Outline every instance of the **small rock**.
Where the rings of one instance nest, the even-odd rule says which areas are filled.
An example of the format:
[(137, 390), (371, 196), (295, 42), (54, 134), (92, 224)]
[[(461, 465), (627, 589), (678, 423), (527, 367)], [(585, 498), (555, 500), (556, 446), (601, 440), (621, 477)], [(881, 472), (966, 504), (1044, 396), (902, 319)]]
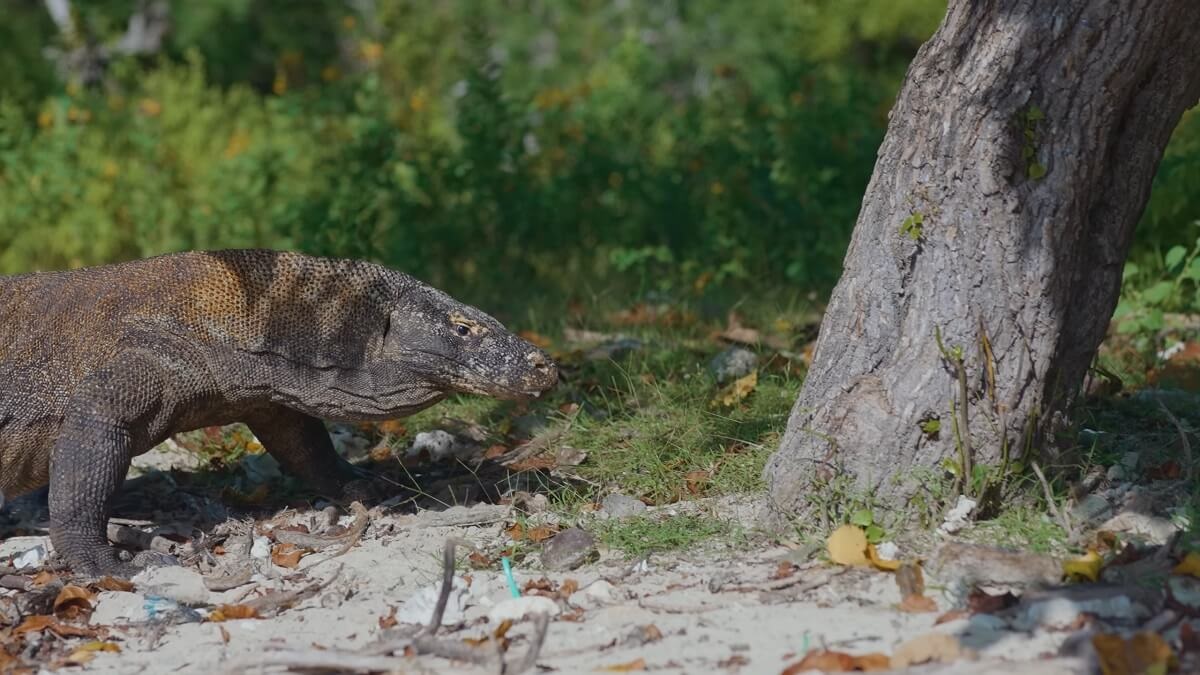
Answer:
[(577, 591), (569, 596), (569, 601), (572, 605), (586, 609), (612, 604), (616, 601), (616, 588), (606, 580), (600, 579)]
[(1114, 464), (1107, 469), (1106, 477), (1109, 481), (1114, 482), (1123, 481), (1127, 479), (1128, 473), (1124, 467), (1118, 464)]
[(1098, 529), (1120, 534), (1124, 534), (1144, 539), (1149, 545), (1164, 545), (1178, 531), (1178, 527), (1168, 519), (1132, 511), (1125, 511), (1118, 514), (1099, 526)]
[(143, 595), (138, 593), (119, 591), (102, 591), (96, 596), (95, 607), (89, 619), (89, 623), (93, 625), (107, 625), (137, 623), (142, 623), (148, 621), (150, 617), (146, 608), (147, 598)]
[(263, 453), (259, 454), (249, 454), (243, 455), (240, 461), (240, 466), (250, 480), (256, 484), (265, 484), (282, 477), (282, 470), (277, 460), (269, 454)]
[(622, 518), (639, 514), (645, 512), (648, 508), (646, 504), (642, 501), (621, 493), (611, 493), (602, 500), (601, 506), (601, 510), (611, 518)]
[(1120, 464), (1122, 466), (1128, 471), (1133, 471), (1137, 469), (1140, 459), (1140, 453), (1136, 452), (1127, 452), (1123, 454)]
[(48, 554), (45, 546), (40, 544), (21, 553), (11, 560), (11, 565), (17, 569), (22, 569), (39, 567), (45, 560)]
[(1072, 510), (1072, 515), (1086, 523), (1091, 524), (1102, 521), (1112, 516), (1113, 507), (1105, 497), (1099, 494), (1091, 494), (1082, 499)]
[(210, 593), (204, 584), (203, 577), (196, 571), (179, 566), (164, 566), (160, 567), (148, 567), (136, 575), (133, 580), (139, 591), (148, 596), (156, 596), (174, 601), (184, 605), (203, 605), (209, 602)]
[(255, 536), (249, 552), (252, 557), (263, 560), (270, 559), (271, 549), (270, 539), (262, 536)]
[[(440, 584), (423, 588), (408, 598), (396, 613), (396, 620), (401, 623), (427, 625), (432, 619), (440, 592)], [(466, 601), (470, 593), (467, 583), (457, 575), (452, 581), (451, 590), (442, 619), (442, 626), (459, 624), (463, 619)]]
[(544, 544), (541, 559), (543, 566), (549, 570), (565, 571), (573, 569), (584, 563), (596, 553), (595, 540), (591, 534), (579, 528), (570, 528), (559, 533)]
[(645, 345), (642, 341), (632, 338), (619, 338), (599, 345), (586, 352), (585, 357), (588, 360), (617, 360), (635, 351), (641, 350)]
[(969, 517), (978, 503), (964, 495), (960, 495), (956, 504), (946, 515), (943, 523), (938, 527), (938, 532), (945, 535), (954, 534), (963, 529), (970, 523)]
[(496, 604), (488, 613), (489, 623), (498, 624), (507, 620), (515, 622), (520, 621), (531, 615), (547, 614), (552, 617), (558, 615), (561, 610), (557, 602), (544, 596), (526, 596), (518, 598), (510, 598)]
[(423, 451), (427, 452), (432, 461), (438, 461), (453, 454), (456, 443), (454, 436), (446, 431), (440, 429), (431, 431), (418, 433), (415, 437), (412, 444), (407, 451), (408, 457), (415, 457)]
[(1155, 613), (1149, 604), (1159, 604), (1153, 592), (1135, 587), (1079, 586), (1056, 589), (1043, 596), (1036, 595), (1022, 600), (1020, 610), (1012, 625), (1019, 630), (1031, 630), (1041, 627), (1052, 629), (1066, 628), (1074, 625), (1082, 614), (1088, 614), (1105, 621), (1123, 621), (1127, 622), (1148, 618)]
[(758, 366), (758, 357), (754, 352), (740, 346), (731, 346), (715, 356), (709, 363), (709, 370), (720, 384), (742, 377), (748, 374)]

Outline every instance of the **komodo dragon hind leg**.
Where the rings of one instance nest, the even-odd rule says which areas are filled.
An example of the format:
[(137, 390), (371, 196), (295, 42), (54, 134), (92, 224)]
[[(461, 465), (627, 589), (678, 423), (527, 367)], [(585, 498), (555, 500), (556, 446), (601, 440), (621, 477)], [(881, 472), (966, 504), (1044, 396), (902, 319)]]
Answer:
[(275, 458), (288, 473), (301, 479), (328, 498), (339, 498), (358, 476), (352, 466), (338, 455), (323, 423), (319, 419), (283, 406), (271, 406), (243, 415), (243, 420), (269, 453)]
[(139, 351), (119, 355), (106, 367), (93, 373), (85, 380), (72, 398), (51, 456), (50, 493), (49, 498), (51, 539), (57, 552), (80, 574), (90, 575), (103, 574), (126, 577), (136, 574), (144, 564), (165, 563), (167, 559), (154, 559), (152, 554), (140, 554), (133, 564), (124, 562), (107, 540), (106, 527), (113, 497), (127, 474), (132, 458), (152, 446), (147, 430), (159, 416), (170, 415), (170, 407), (164, 399), (167, 375), (148, 355)]

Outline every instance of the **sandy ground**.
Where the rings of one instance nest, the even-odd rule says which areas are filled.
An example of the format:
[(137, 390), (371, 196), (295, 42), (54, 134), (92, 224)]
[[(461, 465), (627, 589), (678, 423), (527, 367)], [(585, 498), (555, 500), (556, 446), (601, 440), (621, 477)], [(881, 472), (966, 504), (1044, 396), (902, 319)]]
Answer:
[[(1073, 596), (1026, 603), (1001, 613), (965, 616), (934, 625), (962, 597), (930, 590), (938, 609), (918, 613), (899, 611), (900, 592), (893, 574), (866, 568), (840, 568), (805, 559), (794, 549), (740, 536), (735, 543), (714, 541), (690, 550), (666, 552), (631, 561), (618, 552), (598, 550), (591, 561), (568, 571), (542, 570), (536, 550), (514, 568), (519, 587), (535, 582), (555, 598), (543, 601), (559, 613), (550, 623), (536, 669), (563, 673), (613, 671), (779, 673), (815, 648), (856, 654), (899, 654), (910, 640), (928, 646), (931, 632), (953, 637), (951, 654), (940, 641), (933, 654), (949, 662), (912, 667), (911, 672), (964, 673), (1093, 673), (1096, 655), (1078, 647), (1097, 627), (1083, 616), (1106, 618), (1095, 597)], [(181, 568), (181, 579), (137, 579), (136, 592), (105, 591), (97, 596), (91, 624), (108, 626), (108, 640), (119, 645), (120, 653), (100, 653), (82, 669), (90, 673), (168, 673), (285, 672), (276, 662), (284, 658), (332, 660), (346, 667), (384, 641), (397, 639), (409, 622), (426, 622), (440, 583), (442, 550), (447, 538), (458, 538), (484, 551), (499, 551), (513, 542), (506, 530), (517, 516), (509, 507), (483, 504), (410, 514), (377, 507), (361, 540), (339, 557), (332, 548), (305, 556), (294, 570), (260, 560), (259, 572), (245, 586), (214, 593), (198, 584), (199, 573)], [(456, 586), (439, 637), (452, 642), (489, 636), (498, 623), (488, 615), (512, 606), (511, 592), (498, 565), (477, 570), (464, 562), (468, 549), (460, 549)], [(325, 584), (311, 596), (267, 619), (200, 620), (222, 604), (241, 604), (276, 590), (304, 588), (318, 582)], [(499, 672), (496, 666), (473, 665), (432, 655), (391, 658), (396, 672), (456, 673)], [(752, 498), (742, 497), (665, 506), (660, 511), (700, 509), (749, 527), (758, 515)], [(508, 659), (517, 660), (529, 648), (534, 622), (520, 620), (509, 632)], [(18, 537), (0, 543), (0, 560), (49, 542), (43, 537)], [(1145, 620), (1137, 607), (1122, 606), (1109, 611), (1111, 621)], [(273, 523), (310, 522), (316, 513), (293, 511), (276, 518)], [(253, 554), (267, 556), (267, 538), (258, 534)], [(933, 577), (929, 587), (953, 588), (954, 580)], [(799, 565), (780, 579), (780, 562), (792, 560)], [(179, 610), (172, 597), (196, 608), (195, 614)], [(537, 516), (521, 519), (527, 528), (537, 525)]]

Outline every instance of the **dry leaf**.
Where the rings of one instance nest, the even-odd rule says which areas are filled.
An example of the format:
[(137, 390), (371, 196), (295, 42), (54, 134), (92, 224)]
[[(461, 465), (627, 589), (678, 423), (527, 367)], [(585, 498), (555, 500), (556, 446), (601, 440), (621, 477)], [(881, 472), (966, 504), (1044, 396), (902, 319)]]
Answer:
[(99, 590), (112, 591), (120, 591), (129, 592), (133, 591), (135, 587), (133, 583), (127, 580), (115, 578), (116, 577), (107, 576), (100, 579), (92, 585)]
[(663, 635), (660, 629), (655, 624), (649, 624), (642, 627), (642, 632), (643, 642), (646, 643), (654, 642), (662, 639)]
[(552, 537), (558, 532), (558, 528), (550, 525), (542, 525), (527, 530), (521, 523), (515, 523), (505, 531), (515, 541), (520, 541), (524, 540), (534, 543), (539, 543)]
[(508, 469), (514, 472), (520, 472), (538, 470), (547, 470), (557, 468), (557, 462), (556, 457), (549, 454), (541, 454), (524, 460), (506, 465)]
[(598, 670), (609, 672), (628, 672), (646, 670), (646, 663), (644, 658), (639, 658), (629, 662), (603, 667)]
[(1200, 653), (1200, 631), (1193, 629), (1189, 621), (1183, 621), (1180, 626), (1179, 636), (1181, 653), (1193, 654)]
[(687, 491), (694, 496), (700, 495), (704, 491), (704, 487), (711, 479), (711, 473), (706, 470), (694, 470), (686, 473), (684, 477)]
[(117, 644), (110, 642), (93, 641), (80, 646), (73, 651), (66, 658), (67, 662), (76, 665), (84, 665), (94, 659), (96, 654), (102, 652), (119, 653), (121, 650)]
[(919, 564), (910, 562), (902, 565), (896, 571), (896, 580), (902, 598), (914, 595), (919, 596), (924, 595), (925, 586), (922, 569)]
[(404, 436), (407, 432), (406, 424), (397, 418), (396, 420), (388, 420), (380, 422), (376, 425), (377, 429), (382, 433), (397, 436)]
[(245, 605), (219, 605), (209, 616), (209, 621), (216, 622), (239, 619), (258, 618), (258, 613), (255, 608)]
[(899, 606), (900, 611), (911, 613), (929, 613), (937, 611), (937, 603), (932, 599), (923, 595), (907, 595), (902, 601)]
[(1191, 552), (1187, 554), (1181, 562), (1171, 570), (1173, 574), (1188, 575), (1200, 578), (1200, 553)]
[(231, 641), (231, 636), (228, 630), (223, 626), (218, 626), (221, 637), (223, 644), (227, 644)]
[(831, 534), (827, 542), (828, 552), (831, 560), (837, 564), (851, 566), (866, 566), (870, 564), (866, 551), (868, 545), (865, 532), (857, 526), (847, 524), (840, 527)]
[(738, 379), (720, 391), (710, 404), (714, 407), (720, 406), (727, 407), (733, 407), (748, 397), (757, 388), (758, 378), (758, 372), (756, 370)]
[(58, 575), (44, 570), (39, 572), (33, 577), (32, 582), (35, 585), (40, 587), (58, 581), (59, 579)]
[(21, 635), (49, 630), (61, 637), (95, 637), (101, 634), (101, 629), (74, 626), (58, 622), (53, 615), (35, 615), (27, 617), (19, 626), (12, 630), (14, 635)]
[(495, 459), (503, 455), (508, 452), (508, 448), (501, 444), (495, 444), (490, 446), (484, 451), (483, 456), (486, 459)]
[(867, 549), (867, 556), (871, 564), (878, 569), (885, 571), (895, 571), (902, 566), (902, 561), (898, 560), (887, 560), (880, 558), (874, 544), (868, 544)]
[(1089, 550), (1087, 554), (1076, 558), (1063, 561), (1062, 566), (1063, 572), (1068, 578), (1085, 579), (1092, 582), (1098, 581), (1103, 564), (1103, 558), (1094, 550)]
[(860, 656), (856, 656), (841, 652), (815, 649), (808, 652), (802, 660), (784, 669), (781, 675), (795, 675), (813, 670), (828, 672), (865, 672), (884, 671), (889, 669), (889, 658), (885, 655), (878, 653), (872, 653)]
[(1092, 637), (1092, 643), (1098, 655), (1103, 675), (1119, 675), (1166, 674), (1174, 658), (1171, 647), (1156, 633), (1142, 632), (1125, 639), (1115, 634), (1098, 634)]
[(67, 585), (62, 588), (55, 599), (53, 605), (53, 613), (61, 619), (76, 619), (82, 614), (89, 613), (93, 608), (93, 603), (95, 596), (90, 590), (74, 585)]
[(397, 608), (393, 606), (389, 608), (389, 613), (387, 616), (378, 618), (378, 624), (381, 629), (386, 630), (390, 629), (396, 626), (398, 622), (396, 616)]
[(897, 647), (890, 660), (890, 667), (894, 669), (906, 668), (910, 666), (933, 662), (940, 663), (951, 663), (960, 659), (973, 656), (970, 652), (962, 647), (955, 636), (933, 632), (919, 636)]
[(781, 580), (790, 577), (795, 574), (798, 568), (794, 563), (788, 560), (781, 560), (770, 578), (773, 580)]
[(303, 553), (301, 549), (294, 545), (289, 543), (275, 545), (271, 552), (271, 560), (275, 565), (289, 569), (295, 569), (298, 565)]
[(972, 614), (990, 614), (999, 612), (1014, 606), (1019, 602), (1019, 598), (1010, 591), (1002, 594), (994, 595), (976, 588), (967, 597), (967, 609)]
[(967, 611), (962, 609), (952, 609), (942, 614), (935, 620), (934, 625), (939, 625), (960, 619), (968, 618), (971, 614)]

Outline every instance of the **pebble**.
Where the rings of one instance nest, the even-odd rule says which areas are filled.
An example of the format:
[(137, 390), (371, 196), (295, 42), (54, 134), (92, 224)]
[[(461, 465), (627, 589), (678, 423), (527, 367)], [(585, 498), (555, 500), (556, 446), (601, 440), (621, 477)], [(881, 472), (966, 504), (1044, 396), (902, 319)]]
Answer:
[(716, 355), (709, 363), (709, 370), (720, 384), (747, 375), (758, 366), (758, 357), (754, 352), (740, 346), (731, 346)]
[(543, 566), (549, 570), (564, 571), (575, 569), (592, 557), (596, 552), (595, 539), (591, 534), (579, 528), (570, 528), (559, 533), (544, 544), (541, 559)]
[(602, 512), (613, 518), (623, 518), (639, 514), (645, 512), (648, 507), (642, 501), (621, 493), (611, 493), (602, 500), (601, 507)]

